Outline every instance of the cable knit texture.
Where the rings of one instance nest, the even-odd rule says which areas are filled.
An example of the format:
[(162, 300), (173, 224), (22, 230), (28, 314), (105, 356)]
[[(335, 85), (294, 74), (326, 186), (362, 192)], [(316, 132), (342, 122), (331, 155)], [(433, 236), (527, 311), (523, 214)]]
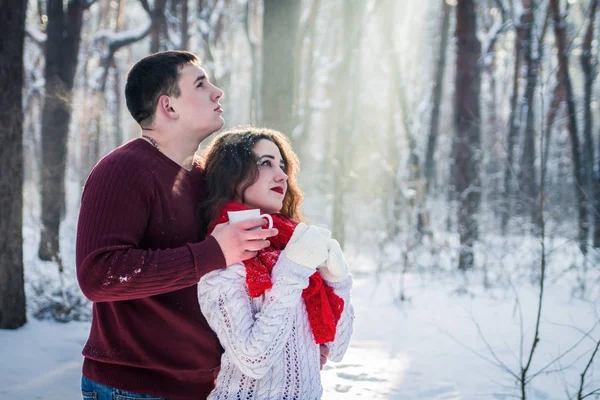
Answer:
[[(272, 214), (273, 226), (279, 230), (278, 235), (270, 238), (270, 246), (259, 251), (256, 257), (243, 262), (246, 268), (246, 280), (251, 297), (257, 297), (262, 295), (264, 291), (272, 286), (271, 277), (271, 272), (282, 250), (290, 261), (305, 267), (313, 271), (308, 287), (302, 293), (308, 312), (309, 321), (316, 343), (323, 344), (333, 340), (337, 323), (344, 307), (344, 302), (323, 280), (320, 273), (315, 272), (317, 266), (327, 260), (330, 237), (322, 235), (323, 230), (297, 222), (280, 214)], [(209, 224), (209, 234), (217, 224), (229, 221), (228, 212), (250, 209), (242, 203), (232, 201), (225, 205), (216, 219)]]
[[(200, 307), (211, 327), (217, 334), (225, 351), (221, 359), (221, 366), (215, 388), (208, 398), (212, 400), (242, 399), (247, 400), (293, 399), (304, 400), (320, 399), (322, 394), (320, 375), (320, 350), (312, 334), (302, 292), (308, 285), (312, 270), (292, 262), (282, 253), (271, 273), (272, 286), (259, 297), (250, 297), (246, 280), (246, 267), (241, 263), (205, 275), (200, 281), (198, 288)], [(344, 300), (345, 306), (338, 324), (334, 340), (326, 344), (329, 348), (329, 360), (340, 361), (347, 349), (352, 332), (354, 313), (350, 300), (352, 280), (349, 276), (341, 282), (328, 283), (336, 294)]]

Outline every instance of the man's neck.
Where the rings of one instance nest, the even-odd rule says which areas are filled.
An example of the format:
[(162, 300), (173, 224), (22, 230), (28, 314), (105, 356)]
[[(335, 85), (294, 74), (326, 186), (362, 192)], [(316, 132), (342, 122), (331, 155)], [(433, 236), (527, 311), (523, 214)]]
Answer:
[(151, 144), (156, 144), (158, 150), (164, 154), (183, 168), (189, 171), (192, 169), (193, 163), (194, 155), (197, 150), (199, 145), (199, 141), (184, 137), (177, 137), (158, 130), (143, 130), (141, 134), (153, 139), (155, 143), (148, 139)]

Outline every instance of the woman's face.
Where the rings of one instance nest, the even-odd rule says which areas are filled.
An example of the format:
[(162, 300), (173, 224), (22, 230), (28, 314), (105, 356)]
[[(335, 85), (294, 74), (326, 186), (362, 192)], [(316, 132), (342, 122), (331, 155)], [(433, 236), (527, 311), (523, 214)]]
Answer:
[(286, 166), (279, 150), (275, 143), (265, 139), (261, 139), (254, 145), (253, 152), (257, 158), (258, 172), (258, 178), (255, 183), (246, 189), (244, 193), (244, 204), (251, 208), (258, 208), (265, 212), (270, 214), (279, 212), (283, 205), (283, 201), (287, 191), (287, 181)]

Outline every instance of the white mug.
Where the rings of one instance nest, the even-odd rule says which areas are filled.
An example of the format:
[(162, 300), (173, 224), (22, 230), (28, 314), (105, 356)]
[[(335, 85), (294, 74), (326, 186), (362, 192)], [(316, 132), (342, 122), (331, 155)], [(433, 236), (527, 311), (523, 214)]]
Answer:
[(229, 223), (235, 223), (250, 219), (259, 218), (263, 218), (267, 219), (269, 224), (268, 228), (271, 229), (273, 226), (273, 221), (271, 215), (267, 214), (261, 214), (259, 209), (248, 209), (250, 210), (234, 211), (228, 211)]

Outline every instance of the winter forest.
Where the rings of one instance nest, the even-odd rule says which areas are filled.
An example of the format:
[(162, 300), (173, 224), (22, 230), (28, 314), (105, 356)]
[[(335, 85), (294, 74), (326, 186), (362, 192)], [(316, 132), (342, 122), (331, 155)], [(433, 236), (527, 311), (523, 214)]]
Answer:
[(322, 372), (325, 399), (600, 399), (600, 151), (600, 83), (596, 82), (600, 57), (600, 0), (1, 0), (0, 5), (0, 106), (0, 355), (0, 397), (15, 399), (80, 398), (82, 350), (89, 331), (92, 304), (82, 295), (75, 277), (75, 240), (79, 203), (85, 179), (95, 164), (110, 151), (142, 133), (125, 106), (124, 83), (128, 69), (146, 54), (167, 49), (183, 49), (198, 54), (212, 81), (226, 93), (221, 101), (227, 128), (243, 125), (269, 126), (285, 132), (302, 162), (300, 184), (305, 194), (303, 212), (311, 223), (329, 227), (344, 249), (355, 282), (352, 297), (356, 312), (353, 340), (343, 362), (327, 364)]

